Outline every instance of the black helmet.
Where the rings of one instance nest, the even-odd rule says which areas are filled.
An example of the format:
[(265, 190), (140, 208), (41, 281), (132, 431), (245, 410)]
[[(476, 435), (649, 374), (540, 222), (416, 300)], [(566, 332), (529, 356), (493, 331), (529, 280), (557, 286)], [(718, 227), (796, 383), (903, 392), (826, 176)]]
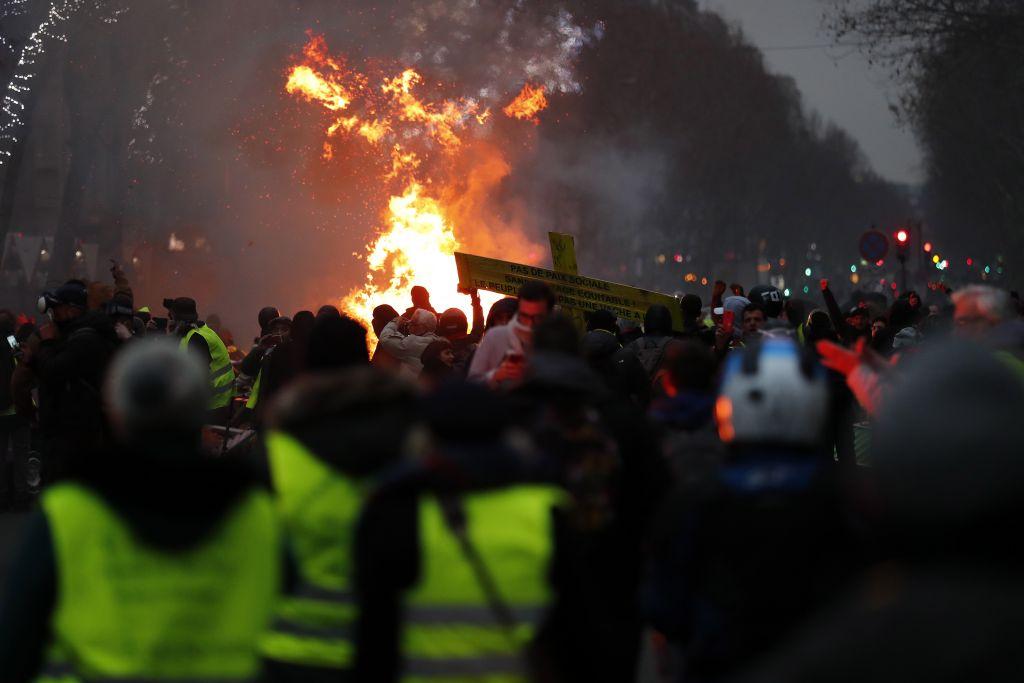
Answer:
[(41, 314), (58, 305), (69, 305), (81, 308), (87, 308), (88, 294), (86, 284), (78, 280), (70, 280), (53, 291), (44, 292), (38, 302), (38, 309)]

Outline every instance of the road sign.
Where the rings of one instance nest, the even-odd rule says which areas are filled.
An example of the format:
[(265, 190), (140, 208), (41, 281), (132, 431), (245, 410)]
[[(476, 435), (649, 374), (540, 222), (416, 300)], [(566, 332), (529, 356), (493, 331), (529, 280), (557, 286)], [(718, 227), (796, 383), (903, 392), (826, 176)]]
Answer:
[(877, 230), (867, 230), (861, 237), (859, 243), (859, 249), (862, 256), (865, 260), (873, 263), (885, 258), (889, 249), (889, 241), (885, 234)]
[(672, 315), (674, 329), (682, 331), (682, 318), (678, 300), (672, 296), (628, 286), (569, 273), (563, 273), (543, 268), (456, 252), (455, 256), (460, 285), (465, 288), (482, 289), (513, 297), (522, 284), (530, 280), (545, 282), (554, 290), (562, 307), (585, 311), (608, 310), (618, 317), (642, 323), (645, 313), (651, 305), (658, 304), (666, 306)]

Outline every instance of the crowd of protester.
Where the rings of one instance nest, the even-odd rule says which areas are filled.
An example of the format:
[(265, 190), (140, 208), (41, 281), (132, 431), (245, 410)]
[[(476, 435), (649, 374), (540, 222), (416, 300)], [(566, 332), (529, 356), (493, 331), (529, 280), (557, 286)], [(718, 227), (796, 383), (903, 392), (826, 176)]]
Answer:
[(286, 315), (271, 305), (257, 312), (260, 334), (246, 353), (201, 302), (183, 296), (164, 300), (165, 317), (135, 306), (130, 285), (115, 266), (113, 287), (72, 280), (42, 296), (37, 317), (0, 310), (0, 497), (7, 508), (32, 511), (0, 605), (0, 680), (56, 680), (481, 681), (717, 681), (992, 680), (1013, 678), (1024, 664), (1017, 628), (1024, 590), (1010, 536), (1024, 513), (1024, 465), (1015, 424), (1024, 414), (1024, 314), (1018, 295), (986, 285), (886, 295), (858, 293), (842, 306), (824, 279), (819, 303), (786, 298), (775, 287), (715, 284), (708, 302), (688, 293), (675, 309), (651, 305), (640, 324), (601, 310), (587, 312), (582, 330), (546, 284), (532, 280), (485, 312), (476, 291), (464, 291), (472, 312), (435, 310), (424, 287), (413, 287), (411, 302), (380, 302), (369, 330), (331, 305)]

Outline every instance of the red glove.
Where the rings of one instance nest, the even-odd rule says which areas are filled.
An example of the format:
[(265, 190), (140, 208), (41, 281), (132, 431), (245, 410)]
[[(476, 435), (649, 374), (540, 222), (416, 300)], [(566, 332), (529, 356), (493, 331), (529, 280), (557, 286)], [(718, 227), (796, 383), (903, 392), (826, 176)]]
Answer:
[(847, 377), (861, 362), (861, 357), (866, 341), (862, 338), (858, 342), (857, 347), (853, 350), (848, 349), (833, 342), (825, 340), (817, 342), (816, 347), (821, 357), (821, 361), (824, 366)]

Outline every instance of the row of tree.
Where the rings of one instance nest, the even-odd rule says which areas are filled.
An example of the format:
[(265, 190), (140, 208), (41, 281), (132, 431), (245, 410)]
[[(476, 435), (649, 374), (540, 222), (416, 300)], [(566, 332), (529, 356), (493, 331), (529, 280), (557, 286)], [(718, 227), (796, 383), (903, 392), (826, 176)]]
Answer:
[(860, 1), (839, 0), (833, 13), (832, 28), (838, 39), (862, 42), (871, 57), (888, 68), (904, 85), (899, 111), (915, 131), (924, 150), (927, 175), (924, 212), (933, 230), (961, 255), (987, 258), (989, 254), (1002, 255), (1013, 277), (1019, 279), (1024, 262), (1024, 4), (1018, 0), (881, 0)]
[[(804, 267), (822, 264), (845, 269), (858, 259), (857, 239), (870, 225), (895, 226), (913, 216), (906, 192), (873, 172), (853, 138), (806, 108), (792, 79), (768, 71), (761, 52), (718, 14), (700, 9), (694, 0), (671, 0), (622, 3), (611, 0), (589, 0), (575, 3), (575, 12), (589, 20), (604, 19), (606, 30), (602, 40), (584, 51), (578, 70), (585, 89), (579, 97), (559, 99), (556, 123), (544, 130), (544, 145), (558, 153), (538, 155), (536, 164), (519, 169), (526, 183), (544, 179), (550, 158), (575, 160), (577, 173), (558, 173), (546, 191), (564, 202), (565, 195), (577, 197), (578, 217), (585, 235), (582, 258), (613, 277), (642, 263), (642, 281), (663, 291), (687, 290), (681, 279), (684, 273), (751, 278), (755, 263), (772, 263), (770, 274), (784, 274), (788, 282), (802, 282)], [(667, 255), (667, 267), (656, 264), (658, 254)], [(684, 266), (674, 264), (676, 253), (684, 257)]]

